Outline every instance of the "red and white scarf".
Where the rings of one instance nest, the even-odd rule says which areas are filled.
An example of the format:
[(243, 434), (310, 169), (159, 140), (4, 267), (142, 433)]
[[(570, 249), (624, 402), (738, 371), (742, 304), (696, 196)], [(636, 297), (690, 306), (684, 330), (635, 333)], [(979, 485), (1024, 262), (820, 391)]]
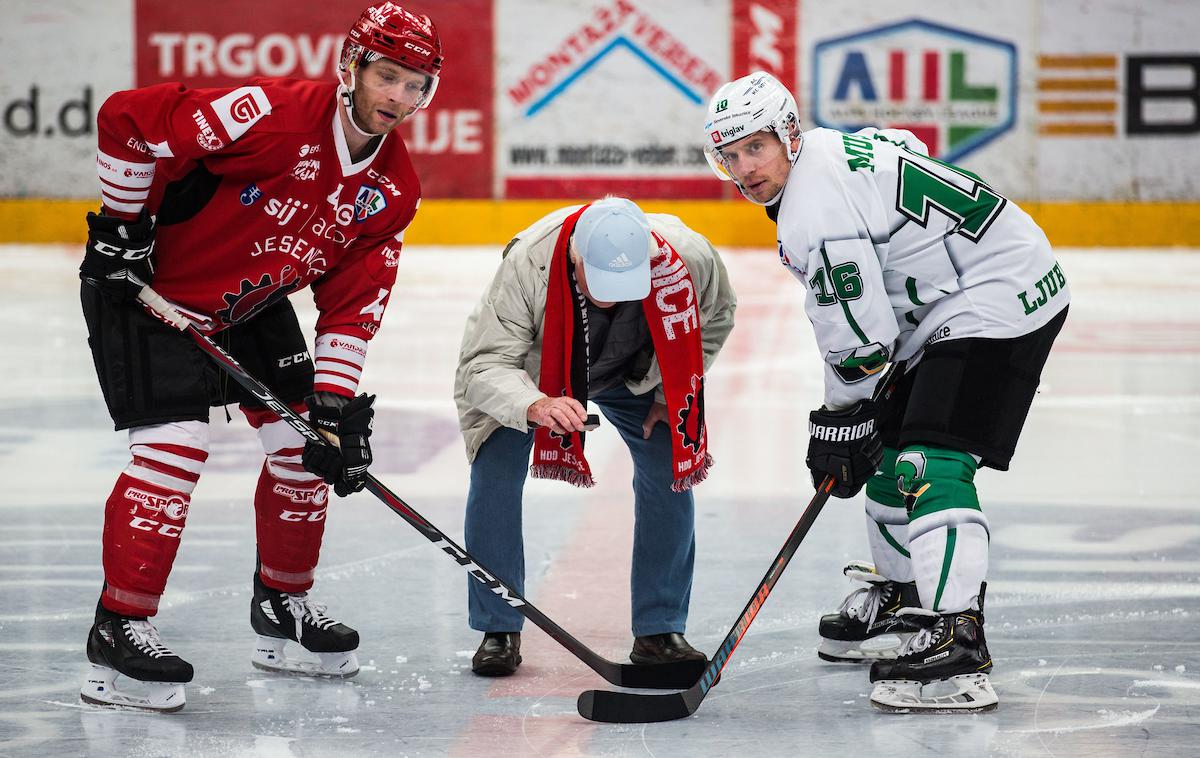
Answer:
[[(704, 369), (697, 293), (683, 259), (661, 235), (651, 232), (659, 248), (651, 263), (651, 292), (642, 302), (662, 376), (672, 444), (673, 491), (682, 492), (705, 479), (713, 461), (707, 450), (707, 433), (704, 410)], [(557, 238), (551, 264), (545, 311), (543, 345), (539, 389), (549, 397), (569, 396), (586, 404), (587, 386), (586, 305), (574, 279), (574, 268), (568, 253), (570, 237), (585, 206), (566, 219)], [(563, 480), (577, 486), (592, 487), (595, 482), (583, 452), (583, 435), (577, 431), (566, 435), (553, 435), (547, 427), (536, 429), (532, 477)]]

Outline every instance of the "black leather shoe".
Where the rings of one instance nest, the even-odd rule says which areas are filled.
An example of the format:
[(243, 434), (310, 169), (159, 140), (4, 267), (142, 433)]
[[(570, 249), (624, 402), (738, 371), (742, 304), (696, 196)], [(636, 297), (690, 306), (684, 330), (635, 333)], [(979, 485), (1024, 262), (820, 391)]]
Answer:
[(522, 660), (520, 653), (520, 632), (503, 632), (501, 633), (485, 633), (483, 640), (472, 659), (472, 670), (476, 675), (492, 677), (509, 676), (515, 673)]
[(680, 633), (665, 633), (635, 638), (630, 660), (636, 664), (658, 664), (690, 660), (707, 661), (706, 656), (701, 652), (693, 648)]

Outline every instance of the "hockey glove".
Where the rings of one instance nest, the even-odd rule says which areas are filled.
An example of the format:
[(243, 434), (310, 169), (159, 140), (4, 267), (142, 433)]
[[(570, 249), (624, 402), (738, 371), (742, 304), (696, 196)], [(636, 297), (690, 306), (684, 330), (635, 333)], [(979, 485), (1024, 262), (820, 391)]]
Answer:
[(88, 236), (83, 263), (80, 268), (80, 277), (98, 287), (105, 296), (114, 302), (125, 303), (134, 301), (144, 286), (150, 284), (154, 269), (153, 258), (155, 239), (155, 227), (153, 219), (144, 208), (136, 221), (91, 212), (87, 213)]
[(306, 470), (319, 476), (328, 484), (332, 485), (336, 494), (343, 497), (363, 489), (366, 483), (367, 470), (373, 459), (369, 441), (372, 429), (374, 411), (372, 405), (376, 396), (363, 394), (351, 399), (329, 393), (323, 392), (309, 396), (307, 402), (312, 426), (336, 439), (339, 447), (307, 441), (302, 456), (302, 464)]
[(840, 410), (818, 409), (810, 413), (810, 438), (806, 463), (812, 474), (814, 486), (819, 486), (826, 475), (832, 475), (835, 480), (831, 495), (840, 498), (849, 498), (856, 494), (876, 472), (882, 460), (883, 448), (877, 429), (877, 407), (872, 401), (862, 401), (849, 408)]

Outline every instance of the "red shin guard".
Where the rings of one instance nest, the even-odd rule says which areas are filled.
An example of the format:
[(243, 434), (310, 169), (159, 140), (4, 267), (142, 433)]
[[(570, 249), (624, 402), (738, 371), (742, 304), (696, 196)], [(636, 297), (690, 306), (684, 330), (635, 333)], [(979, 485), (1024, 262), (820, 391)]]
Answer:
[(190, 495), (134, 478), (122, 472), (106, 504), (103, 538), (103, 563), (106, 585), (102, 598), (103, 606), (113, 612), (131, 616), (151, 616), (155, 614), (178, 549), (190, 502)]
[(275, 589), (286, 592), (304, 592), (312, 586), (324, 531), (329, 492), (327, 485), (316, 479), (305, 481), (282, 481), (271, 474), (269, 461), (264, 463), (255, 496), (256, 528), (261, 577), (264, 583)]

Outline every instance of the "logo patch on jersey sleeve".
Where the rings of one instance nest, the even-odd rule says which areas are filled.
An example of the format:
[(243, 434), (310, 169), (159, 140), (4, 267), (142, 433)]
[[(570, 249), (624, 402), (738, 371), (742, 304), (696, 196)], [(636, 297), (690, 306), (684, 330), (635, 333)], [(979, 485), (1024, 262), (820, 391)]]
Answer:
[(857, 383), (881, 371), (887, 364), (891, 355), (890, 350), (878, 342), (842, 351), (830, 351), (826, 356), (826, 362), (830, 364), (835, 372), (842, 381), (848, 384)]
[(235, 141), (248, 131), (251, 126), (263, 117), (271, 113), (272, 107), (270, 102), (262, 88), (257, 86), (247, 86), (236, 89), (213, 101), (211, 105), (231, 141)]

